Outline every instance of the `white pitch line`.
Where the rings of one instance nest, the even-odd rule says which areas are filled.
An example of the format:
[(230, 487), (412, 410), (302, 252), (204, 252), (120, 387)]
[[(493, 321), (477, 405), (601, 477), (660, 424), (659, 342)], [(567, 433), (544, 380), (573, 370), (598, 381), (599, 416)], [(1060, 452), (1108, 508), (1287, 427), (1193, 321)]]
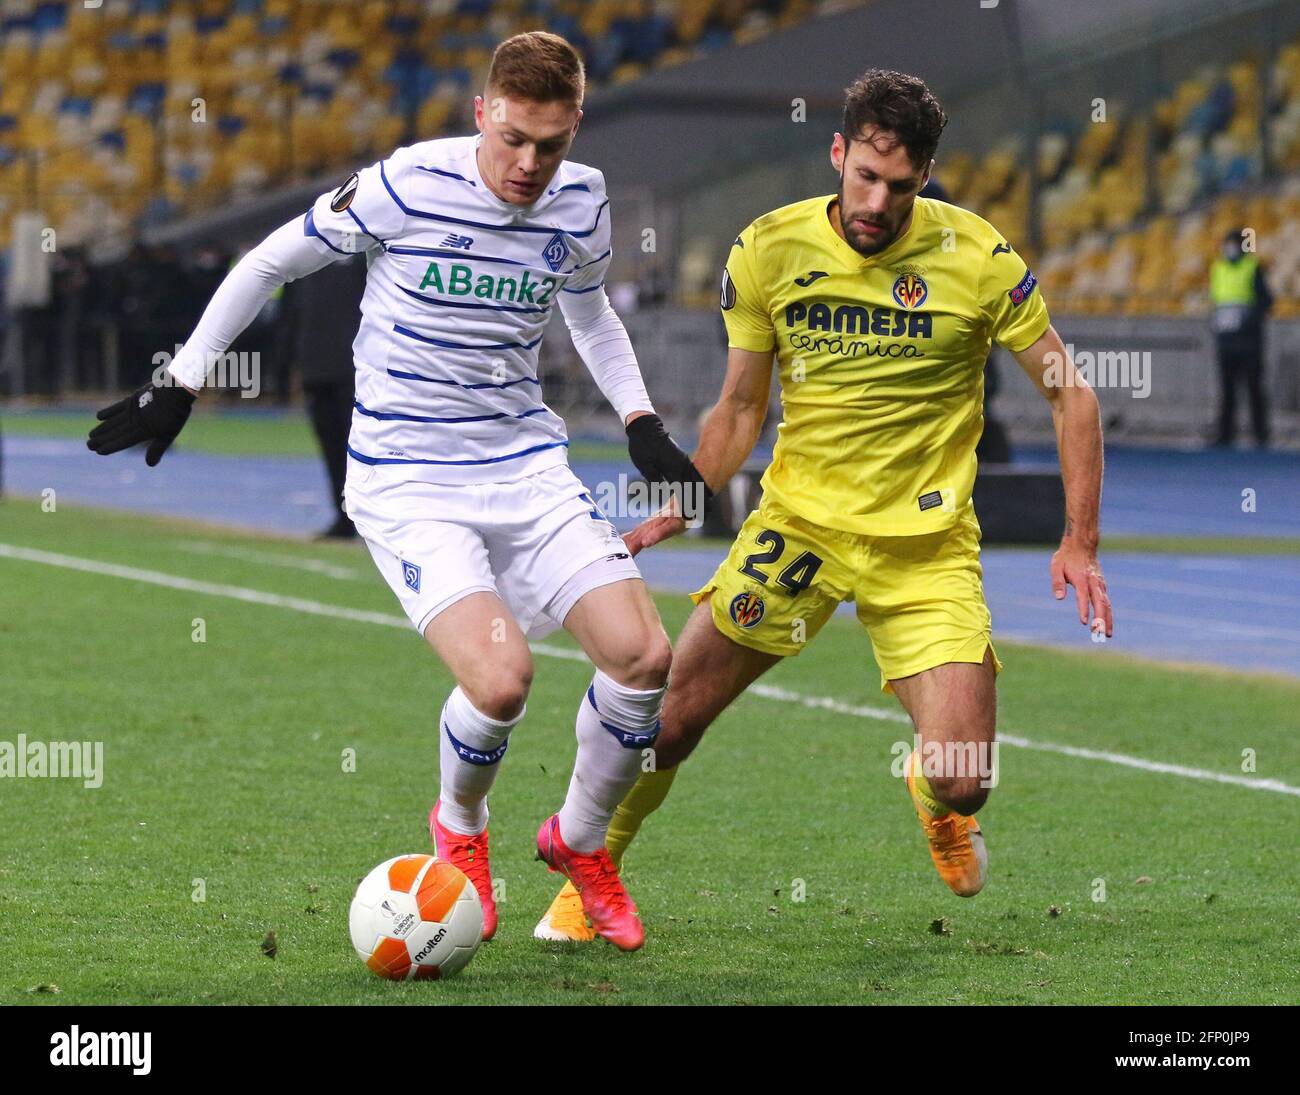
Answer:
[(365, 610), (353, 609), (231, 585), (203, 581), (137, 568), (0, 543), (0, 557), (7, 557), (85, 572), (128, 579), (180, 590), (205, 594), (302, 612), (315, 615), (388, 626), (411, 627), (406, 617)]
[[(1006, 745), (1083, 759), (1096, 760), (1147, 771), (1177, 775), (1187, 778), (1198, 779), (1299, 796), (1300, 789), (1275, 780), (1258, 779), (1180, 765), (1153, 761), (1112, 752), (1031, 740), (1020, 736), (999, 732), (997, 741)], [(855, 717), (910, 724), (910, 717), (901, 710), (849, 704), (829, 697), (809, 696), (782, 688), (757, 683), (750, 686), (749, 691), (776, 701), (797, 703), (806, 707), (826, 710)]]
[(1005, 744), (1077, 758), (1101, 761), (1151, 772), (1156, 772), (1280, 793), (1300, 797), (1300, 787), (1295, 787), (1276, 780), (1260, 779), (1167, 763), (1151, 761), (1111, 752), (1045, 742), (1036, 742), (1013, 735), (999, 734), (999, 740)]
[(746, 691), (780, 702), (791, 702), (803, 706), (861, 718), (906, 723), (910, 725), (911, 719), (903, 710), (850, 704), (830, 697), (809, 696), (780, 687), (767, 684), (754, 683)]
[(178, 541), (176, 546), (182, 550), (230, 558), (238, 560), (314, 573), (339, 580), (354, 580), (360, 577), (355, 569), (340, 566), (312, 558), (279, 554), (202, 541)]
[[(0, 543), (0, 556), (9, 558), (145, 583), (344, 620), (409, 629), (409, 621), (401, 616), (343, 607), (236, 586), (196, 580), (160, 572)], [(1007, 745), (1076, 758), (1105, 762), (1135, 769), (1300, 797), (1300, 788), (1276, 780), (1252, 778), (1145, 759), (1117, 753), (1038, 741), (1003, 733), (998, 738)], [(833, 698), (808, 695), (768, 684), (755, 683), (747, 691), (766, 699), (862, 718), (892, 722), (911, 723), (906, 713), (895, 709), (850, 704)], [(541, 643), (532, 645), (533, 653), (565, 660), (588, 662), (583, 652)]]

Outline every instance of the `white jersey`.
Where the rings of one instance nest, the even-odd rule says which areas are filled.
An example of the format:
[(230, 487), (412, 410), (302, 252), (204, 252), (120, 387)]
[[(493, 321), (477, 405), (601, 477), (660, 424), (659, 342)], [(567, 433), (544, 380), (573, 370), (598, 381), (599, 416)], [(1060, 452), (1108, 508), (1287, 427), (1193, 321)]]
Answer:
[(601, 172), (566, 160), (543, 195), (529, 207), (513, 205), (494, 196), (479, 174), (475, 152), (478, 136), (434, 140), (405, 147), (350, 179), (337, 192), (321, 196), (303, 219), (303, 233), (341, 256), (373, 248), (359, 331), (355, 341), (356, 397), (349, 449), (353, 460), (399, 470), (403, 478), (444, 483), (512, 481), (566, 461), (567, 436), (562, 420), (544, 404), (537, 373), (538, 347), (559, 295), (600, 292), (610, 257), (610, 213)]
[(611, 253), (609, 205), (600, 171), (565, 161), (539, 200), (526, 208), (501, 201), (490, 192), (477, 170), (477, 137), (434, 140), (400, 149), (319, 199), (307, 213), (279, 227), (240, 260), (218, 287), (192, 334), (167, 368), (175, 381), (201, 389), (213, 365), (260, 311), (273, 289), (364, 250), (370, 260), (361, 323), (353, 345), (356, 379), (345, 502), (380, 567), (419, 629), (456, 600), (480, 589), (499, 593), (526, 632), (539, 635), (559, 623), (582, 595), (601, 585), (638, 576), (620, 537), (568, 466), (564, 423), (543, 403), (537, 373), (538, 344), (557, 301), (579, 355), (622, 421), (635, 411), (653, 412), (628, 335), (602, 288)]

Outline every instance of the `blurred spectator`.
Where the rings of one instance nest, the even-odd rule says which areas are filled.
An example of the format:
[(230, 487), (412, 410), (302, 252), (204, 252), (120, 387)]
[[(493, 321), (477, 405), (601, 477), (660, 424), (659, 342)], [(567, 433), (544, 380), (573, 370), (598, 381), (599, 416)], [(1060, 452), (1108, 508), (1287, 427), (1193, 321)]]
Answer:
[(86, 359), (89, 331), (86, 323), (87, 291), (90, 280), (89, 267), (83, 248), (69, 247), (56, 252), (53, 274), (53, 294), (57, 309), (57, 370), (51, 370), (48, 388), (43, 390), (56, 394), (77, 388), (80, 383), (79, 368)]
[(156, 257), (152, 250), (140, 242), (132, 247), (128, 260), (122, 266), (118, 288), (119, 298), (121, 369), (119, 384), (126, 389), (136, 388), (149, 379), (155, 367), (154, 356), (161, 351), (174, 352), (174, 345), (160, 341), (156, 319), (159, 278)]
[(354, 370), (352, 347), (360, 322), (359, 306), (366, 285), (366, 263), (361, 255), (350, 260), (332, 264), (308, 277), (287, 286), (284, 301), (284, 316), (292, 357), (301, 373), (306, 408), (325, 461), (336, 516), (332, 525), (321, 534), (323, 538), (353, 538), (357, 532), (341, 506), (346, 469), (346, 448), (351, 422), (354, 397)]
[(1259, 447), (1267, 447), (1269, 440), (1268, 410), (1263, 389), (1263, 319), (1272, 306), (1272, 297), (1256, 254), (1243, 248), (1244, 230), (1232, 229), (1223, 238), (1221, 255), (1210, 268), (1210, 292), (1221, 385), (1220, 419), (1215, 445), (1232, 445), (1236, 435), (1236, 388), (1243, 380), (1247, 388), (1254, 436)]

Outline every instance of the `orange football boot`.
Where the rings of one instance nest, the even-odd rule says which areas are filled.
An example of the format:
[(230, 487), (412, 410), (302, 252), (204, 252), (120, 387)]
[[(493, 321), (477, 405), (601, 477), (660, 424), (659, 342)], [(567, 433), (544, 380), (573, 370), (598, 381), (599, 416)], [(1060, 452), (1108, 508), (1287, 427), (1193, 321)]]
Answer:
[(598, 936), (590, 925), (583, 907), (581, 895), (572, 883), (567, 880), (532, 933), (536, 939), (555, 941), (590, 942)]
[(984, 838), (978, 823), (973, 816), (965, 816), (951, 810), (939, 817), (933, 816), (920, 799), (913, 777), (920, 768), (920, 756), (915, 749), (908, 757), (905, 768), (907, 786), (929, 845), (931, 856), (940, 876), (953, 892), (962, 897), (973, 897), (984, 887), (987, 874), (987, 854)]

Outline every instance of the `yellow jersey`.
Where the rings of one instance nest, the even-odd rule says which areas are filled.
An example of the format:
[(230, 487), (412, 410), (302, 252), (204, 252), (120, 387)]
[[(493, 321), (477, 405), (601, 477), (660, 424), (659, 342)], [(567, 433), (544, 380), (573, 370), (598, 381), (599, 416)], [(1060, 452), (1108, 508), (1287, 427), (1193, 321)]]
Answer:
[(1014, 352), (1030, 347), (1047, 329), (1050, 321), (1033, 273), (991, 225), (966, 209), (917, 197), (908, 229), (885, 250), (869, 257), (859, 254), (835, 232), (828, 217), (833, 194), (778, 208), (752, 222), (734, 242), (722, 280), (721, 306), (731, 348), (777, 353), (783, 415), (772, 460), (762, 479), (763, 489), (797, 516), (828, 528), (871, 536), (917, 535), (951, 527), (969, 505), (976, 471), (975, 447), (983, 428), (983, 371), (992, 340)]

